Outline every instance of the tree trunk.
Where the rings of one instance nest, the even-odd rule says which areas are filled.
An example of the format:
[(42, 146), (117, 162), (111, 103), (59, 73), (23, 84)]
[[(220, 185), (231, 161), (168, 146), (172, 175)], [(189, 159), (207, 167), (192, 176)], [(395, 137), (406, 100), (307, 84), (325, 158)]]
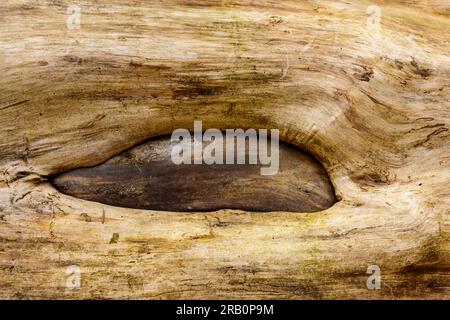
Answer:
[[(0, 298), (143, 298), (147, 299), (210, 298), (296, 299), (325, 298), (397, 299), (401, 298), (448, 299), (450, 295), (449, 143), (450, 111), (450, 7), (446, 1), (225, 1), (124, 1), (77, 1), (78, 7), (68, 0), (42, 1), (3, 0), (0, 6), (0, 173)], [(254, 212), (232, 209), (209, 212), (170, 212), (113, 206), (69, 196), (54, 188), (49, 178), (73, 169), (97, 165), (150, 138), (171, 133), (176, 128), (192, 129), (195, 119), (202, 120), (204, 128), (232, 128), (279, 129), (283, 141), (310, 152), (323, 164), (335, 189), (337, 202), (330, 208), (316, 212)], [(381, 287), (372, 290), (370, 284), (379, 266)], [(80, 286), (71, 286), (75, 270), (80, 270)]]

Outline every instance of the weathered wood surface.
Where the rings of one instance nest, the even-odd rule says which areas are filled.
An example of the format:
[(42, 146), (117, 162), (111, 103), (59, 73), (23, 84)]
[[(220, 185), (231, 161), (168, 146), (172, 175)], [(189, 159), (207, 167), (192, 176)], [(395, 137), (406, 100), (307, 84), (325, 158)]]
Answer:
[[(214, 211), (222, 209), (236, 209), (261, 212), (277, 211), (310, 212), (323, 210), (332, 206), (336, 201), (333, 187), (326, 172), (319, 162), (311, 156), (285, 144), (280, 144), (278, 169), (274, 168), (277, 172), (270, 175), (261, 175), (261, 168), (268, 166), (261, 163), (257, 152), (250, 150), (248, 140), (231, 151), (234, 155), (234, 164), (206, 164), (204, 160), (199, 164), (194, 164), (194, 155), (192, 151), (190, 164), (174, 164), (171, 158), (172, 146), (170, 136), (152, 140), (116, 156), (104, 163), (94, 167), (76, 169), (59, 175), (53, 179), (52, 184), (61, 192), (82, 199), (118, 206), (132, 208), (171, 211)], [(249, 150), (257, 156), (255, 165), (250, 163)], [(245, 164), (237, 164), (237, 157), (245, 158)], [(225, 139), (221, 147), (225, 156), (227, 150)], [(210, 144), (204, 141), (203, 149)]]
[[(450, 283), (449, 250), (449, 196), (450, 59), (448, 52), (450, 37), (449, 7), (447, 1), (154, 1), (76, 1), (81, 8), (81, 29), (66, 29), (68, 1), (31, 1), (7, 0), (0, 3), (0, 174), (0, 298), (364, 298), (401, 298), (448, 299)], [(74, 198), (57, 192), (46, 178), (72, 169), (96, 165), (151, 137), (170, 133), (175, 128), (192, 128), (194, 118), (203, 120), (204, 128), (279, 128), (282, 140), (310, 151), (321, 161), (330, 176), (339, 201), (328, 210), (312, 213), (269, 212), (264, 214), (235, 210), (183, 213), (120, 208)], [(382, 289), (367, 290), (367, 266), (375, 264), (382, 268)], [(68, 265), (78, 265), (81, 270), (81, 289), (70, 290), (66, 285)], [(380, 29), (368, 22), (368, 6), (377, 5), (381, 10)]]

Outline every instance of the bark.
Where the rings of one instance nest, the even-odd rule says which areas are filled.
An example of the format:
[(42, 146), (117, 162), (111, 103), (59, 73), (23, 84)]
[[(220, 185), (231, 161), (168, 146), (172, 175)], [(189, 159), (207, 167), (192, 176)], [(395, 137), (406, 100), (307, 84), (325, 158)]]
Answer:
[[(133, 1), (77, 1), (81, 9), (81, 28), (70, 30), (66, 25), (70, 1), (33, 1), (7, 0), (0, 3), (0, 173), (0, 298), (176, 298), (362, 298), (395, 298), (448, 299), (450, 283), (449, 153), (450, 61), (448, 46), (450, 39), (450, 8), (445, 1), (313, 1)], [(277, 211), (264, 213), (230, 210), (207, 212), (167, 212), (110, 206), (65, 195), (54, 189), (48, 178), (72, 169), (97, 165), (152, 137), (171, 133), (175, 128), (192, 128), (195, 119), (202, 119), (204, 128), (278, 128), (282, 140), (310, 152), (323, 164), (333, 184), (338, 202), (328, 209), (311, 213)], [(369, 290), (366, 285), (368, 265), (381, 267), (381, 290)], [(66, 286), (68, 266), (77, 265), (81, 271), (81, 288), (72, 290)], [(380, 29), (376, 23), (374, 4), (381, 10)]]

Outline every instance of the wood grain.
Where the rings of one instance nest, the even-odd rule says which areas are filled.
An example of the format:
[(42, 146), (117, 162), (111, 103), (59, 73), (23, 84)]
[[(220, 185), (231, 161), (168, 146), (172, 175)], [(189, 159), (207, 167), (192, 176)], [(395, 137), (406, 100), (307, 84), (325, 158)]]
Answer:
[[(54, 298), (67, 299), (98, 298), (173, 299), (189, 298), (370, 299), (448, 299), (450, 295), (450, 170), (450, 56), (450, 8), (447, 1), (432, 0), (366, 1), (219, 1), (171, 0), (165, 1), (77, 0), (81, 13), (80, 29), (67, 29), (67, 8), (75, 3), (69, 0), (2, 0), (0, 10), (0, 297), (18, 299)], [(278, 211), (262, 213), (232, 209), (207, 212), (174, 212), (125, 208), (88, 201), (63, 194), (51, 185), (49, 178), (72, 169), (95, 166), (153, 137), (166, 135), (178, 128), (192, 129), (194, 120), (203, 120), (203, 129), (250, 128), (280, 129), (280, 140), (310, 152), (324, 165), (339, 201), (326, 210), (310, 213)], [(381, 267), (381, 290), (369, 290), (366, 284), (370, 264)], [(68, 266), (75, 265), (81, 269), (81, 288), (72, 290), (66, 286)], [(372, 15), (375, 4), (380, 9), (379, 26)]]

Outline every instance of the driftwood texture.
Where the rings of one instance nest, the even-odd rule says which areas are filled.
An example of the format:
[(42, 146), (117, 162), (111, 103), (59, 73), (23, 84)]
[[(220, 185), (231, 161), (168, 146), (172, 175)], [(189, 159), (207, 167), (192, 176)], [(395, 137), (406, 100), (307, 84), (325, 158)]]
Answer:
[[(450, 37), (450, 7), (446, 1), (137, 1), (76, 1), (81, 9), (81, 29), (67, 29), (67, 8), (74, 3), (65, 0), (39, 1), (3, 0), (0, 5), (0, 298), (143, 298), (147, 299), (208, 298), (326, 298), (396, 299), (401, 298), (448, 299), (450, 282), (449, 233), (449, 137), (450, 59), (448, 52)], [(166, 212), (121, 208), (75, 198), (58, 192), (48, 181), (48, 177), (76, 168), (97, 165), (127, 149), (156, 135), (170, 134), (174, 128), (192, 128), (194, 119), (203, 120), (203, 128), (277, 128), (282, 140), (310, 151), (321, 161), (330, 176), (339, 201), (327, 210), (312, 213), (280, 212), (261, 213), (232, 210), (209, 212)], [(367, 290), (367, 265), (379, 265), (383, 282), (380, 290)], [(66, 288), (67, 269), (72, 264), (81, 269), (81, 288)], [(371, 4), (380, 7), (380, 29), (373, 24)]]

